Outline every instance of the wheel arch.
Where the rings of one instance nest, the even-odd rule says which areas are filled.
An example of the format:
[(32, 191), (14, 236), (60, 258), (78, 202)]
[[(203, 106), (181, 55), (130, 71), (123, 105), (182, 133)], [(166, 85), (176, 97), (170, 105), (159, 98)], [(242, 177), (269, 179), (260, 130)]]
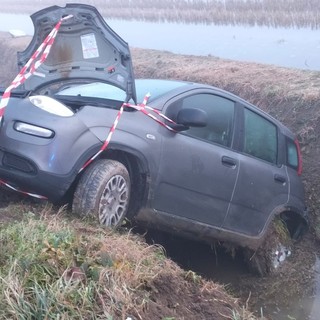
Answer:
[(129, 206), (128, 213), (128, 218), (132, 217), (138, 212), (140, 208), (146, 204), (149, 187), (149, 169), (147, 161), (143, 154), (136, 150), (125, 146), (117, 145), (113, 144), (105, 151), (100, 155), (100, 158), (105, 159), (110, 159), (118, 161), (124, 165), (127, 169), (129, 173), (131, 181), (131, 193)]
[(265, 235), (270, 225), (276, 218), (280, 218), (286, 225), (289, 232), (290, 236), (293, 240), (297, 240), (301, 238), (307, 231), (309, 226), (308, 215), (307, 210), (302, 212), (296, 208), (292, 206), (287, 206), (276, 209), (269, 220), (265, 229)]
[(279, 214), (280, 219), (285, 222), (286, 225), (290, 235), (293, 240), (297, 240), (301, 238), (307, 231), (309, 226), (309, 222), (306, 215), (300, 213), (296, 210), (294, 208), (288, 207), (286, 209)]
[[(308, 221), (306, 212), (301, 212), (293, 207), (285, 206), (287, 207), (277, 208), (270, 216), (270, 218), (264, 230), (263, 235), (260, 239), (259, 245), (254, 248), (246, 247), (243, 252), (248, 266), (250, 270), (260, 276), (266, 276), (274, 273), (280, 264), (282, 264), (290, 254), (295, 241), (299, 240), (308, 229)], [(285, 228), (281, 228), (284, 224)]]
[[(107, 149), (99, 155), (99, 157), (92, 162), (98, 159), (109, 159), (118, 161), (126, 167), (129, 173), (131, 181), (131, 194), (128, 213), (128, 217), (133, 217), (141, 207), (145, 205), (148, 199), (150, 170), (146, 157), (138, 150), (125, 145), (114, 143), (110, 143)], [(68, 190), (62, 199), (63, 203), (72, 203), (75, 190), (81, 177), (87, 168), (85, 168), (81, 173), (76, 175), (71, 184)], [(100, 149), (94, 148), (90, 149), (90, 153), (86, 153), (86, 157), (82, 159), (78, 162), (77, 171)], [(92, 165), (91, 163), (88, 167)]]

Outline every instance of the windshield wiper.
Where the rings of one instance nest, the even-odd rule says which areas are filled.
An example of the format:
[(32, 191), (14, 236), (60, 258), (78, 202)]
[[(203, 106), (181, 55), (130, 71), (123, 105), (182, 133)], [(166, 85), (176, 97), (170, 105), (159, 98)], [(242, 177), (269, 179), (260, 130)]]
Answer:
[(101, 98), (91, 97), (86, 97), (78, 95), (79, 96), (58, 95), (54, 95), (54, 98), (66, 104), (71, 104), (81, 106), (90, 105), (98, 107), (103, 107), (115, 109), (119, 109), (123, 103), (122, 101)]
[[(28, 90), (15, 89), (11, 91), (11, 97), (24, 98), (30, 95), (30, 91)], [(0, 88), (0, 95), (4, 95), (2, 94), (5, 92), (6, 88), (2, 88), (4, 87)]]

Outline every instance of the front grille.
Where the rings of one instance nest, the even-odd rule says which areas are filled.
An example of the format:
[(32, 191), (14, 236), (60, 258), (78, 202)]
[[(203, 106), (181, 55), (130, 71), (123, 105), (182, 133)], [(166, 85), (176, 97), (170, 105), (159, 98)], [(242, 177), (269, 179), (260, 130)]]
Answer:
[(8, 153), (4, 153), (2, 162), (4, 167), (11, 168), (9, 169), (14, 169), (27, 173), (36, 173), (36, 169), (34, 165), (27, 160), (21, 157)]

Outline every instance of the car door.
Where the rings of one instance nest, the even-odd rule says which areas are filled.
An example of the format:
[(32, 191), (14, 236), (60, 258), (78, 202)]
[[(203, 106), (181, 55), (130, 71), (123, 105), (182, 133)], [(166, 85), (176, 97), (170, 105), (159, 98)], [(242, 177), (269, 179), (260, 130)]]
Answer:
[(278, 165), (279, 132), (277, 126), (271, 121), (262, 115), (248, 108), (243, 108), (243, 140), (241, 153), (239, 156), (239, 174), (236, 185), (235, 190), (227, 216), (223, 224), (223, 228), (253, 236), (258, 235), (263, 229), (273, 210), (282, 206), (288, 202), (289, 192), (289, 184), (286, 167), (282, 165)]
[(155, 188), (153, 205), (156, 210), (215, 226), (221, 226), (227, 212), (239, 168), (238, 154), (230, 148), (233, 141), (235, 105), (234, 101), (225, 98), (217, 95), (205, 93), (199, 93), (177, 99), (168, 106), (165, 113), (173, 119), (181, 108), (198, 108), (207, 112), (208, 120), (207, 126), (202, 128), (191, 128), (189, 130), (173, 135), (169, 132), (163, 141), (158, 177)]

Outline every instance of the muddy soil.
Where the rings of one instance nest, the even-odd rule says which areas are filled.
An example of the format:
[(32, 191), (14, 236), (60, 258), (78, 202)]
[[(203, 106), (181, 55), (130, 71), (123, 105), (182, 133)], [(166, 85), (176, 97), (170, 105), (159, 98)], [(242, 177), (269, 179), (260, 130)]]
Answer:
[(290, 319), (303, 320), (319, 320), (313, 316), (317, 297), (317, 286), (319, 286), (319, 265), (317, 268), (317, 251), (311, 252), (310, 248), (318, 248), (313, 237), (310, 233), (300, 242), (295, 245), (295, 249), (292, 254), (275, 274), (271, 276), (260, 277), (252, 273), (244, 261), (242, 250), (235, 250), (231, 252), (223, 247), (218, 245), (213, 247), (168, 235), (149, 232), (146, 241), (160, 243), (166, 249), (167, 255), (185, 270), (192, 270), (205, 278), (224, 285), (229, 293), (236, 297), (240, 298), (242, 305), (247, 305), (259, 319), (262, 315), (273, 320), (286, 320)]
[[(286, 265), (278, 274), (272, 277), (259, 278), (246, 273), (239, 274), (236, 281), (229, 286), (233, 294), (241, 298), (243, 303), (248, 303), (249, 307), (260, 315), (262, 310), (272, 319), (278, 304), (282, 308), (289, 307), (293, 297), (299, 295), (302, 301), (305, 296), (311, 295), (314, 288), (314, 271), (313, 267), (318, 253), (318, 237), (320, 226), (318, 215), (320, 206), (319, 188), (320, 178), (320, 145), (319, 141), (320, 127), (320, 72), (304, 71), (250, 63), (243, 63), (208, 57), (185, 56), (152, 50), (132, 49), (136, 77), (181, 79), (211, 84), (230, 91), (257, 105), (281, 121), (297, 134), (302, 147), (304, 166), (303, 180), (305, 184), (307, 204), (310, 210), (311, 227), (308, 235), (297, 245)], [(7, 63), (0, 66), (0, 83), (5, 86), (16, 74), (14, 56), (14, 51), (29, 42), (27, 38), (14, 39), (6, 38), (7, 43), (10, 43), (10, 49), (7, 45), (1, 52), (6, 55)], [(0, 201), (10, 201), (5, 199), (0, 199)]]
[(317, 282), (315, 282), (316, 272), (314, 268), (319, 251), (315, 242), (309, 233), (300, 243), (295, 246), (291, 257), (286, 261), (278, 272), (274, 275), (261, 278), (255, 276), (249, 273), (239, 276), (237, 282), (230, 285), (237, 296), (242, 297), (242, 300), (248, 299), (250, 305), (257, 315), (263, 314), (273, 319), (281, 320), (290, 318), (295, 319), (308, 319), (311, 314), (311, 306), (307, 306), (304, 301), (309, 301), (312, 305), (312, 298), (315, 294)]

